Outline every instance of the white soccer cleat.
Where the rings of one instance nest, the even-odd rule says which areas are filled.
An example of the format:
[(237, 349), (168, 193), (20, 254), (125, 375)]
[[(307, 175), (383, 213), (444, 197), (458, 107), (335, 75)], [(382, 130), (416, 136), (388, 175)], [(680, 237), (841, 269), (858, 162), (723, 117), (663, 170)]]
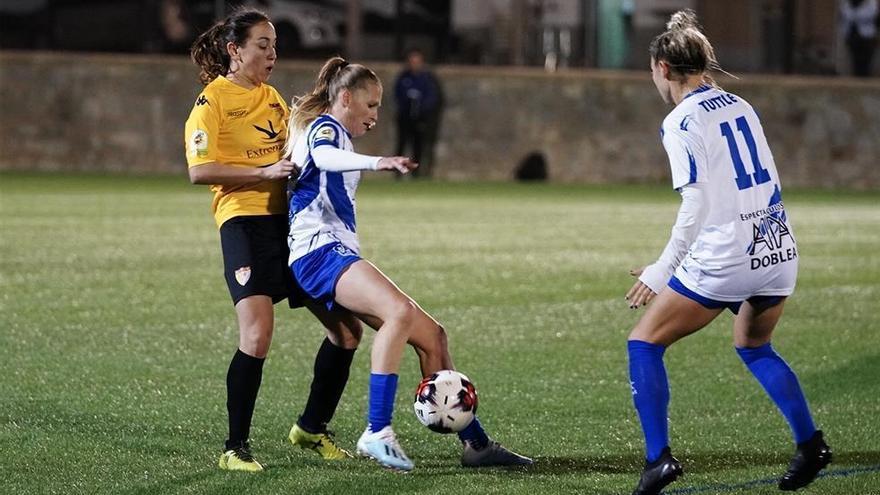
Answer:
[(409, 459), (398, 443), (396, 436), (390, 425), (388, 425), (379, 431), (374, 433), (368, 427), (357, 441), (357, 454), (371, 458), (378, 462), (381, 466), (394, 470), (404, 472), (408, 472), (412, 470), (414, 466), (413, 462)]

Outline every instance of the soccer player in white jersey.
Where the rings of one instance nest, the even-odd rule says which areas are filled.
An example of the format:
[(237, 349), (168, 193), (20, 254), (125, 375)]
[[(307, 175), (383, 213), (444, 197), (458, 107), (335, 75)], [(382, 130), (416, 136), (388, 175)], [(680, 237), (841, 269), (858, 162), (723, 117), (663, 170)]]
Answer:
[(745, 100), (718, 87), (707, 71), (718, 67), (711, 44), (701, 32), (694, 13), (688, 10), (673, 14), (666, 31), (653, 40), (650, 46), (652, 78), (664, 102), (676, 106), (663, 121), (661, 136), (671, 164), (673, 187), (682, 195), (682, 203), (669, 241), (657, 262), (631, 273), (639, 279), (625, 295), (632, 309), (653, 302), (628, 336), (629, 368), (633, 397), (646, 441), (646, 465), (634, 495), (656, 494), (682, 474), (682, 466), (670, 453), (667, 418), (669, 391), (663, 356), (667, 346), (704, 327), (727, 308), (735, 314), (733, 329), (736, 351), (787, 420), (797, 446), (788, 471), (779, 479), (780, 490), (795, 490), (810, 483), (831, 460), (831, 451), (816, 428), (796, 375), (770, 345), (772, 333), (782, 313), (785, 300), (795, 289), (798, 251), (789, 216), (783, 204), (778, 174), (757, 113)]
[[(291, 116), (289, 150), (301, 173), (290, 198), (290, 265), (295, 279), (307, 296), (302, 302), (316, 315), (334, 341), (359, 342), (362, 334), (361, 321), (377, 331), (371, 354), (368, 425), (357, 443), (357, 452), (392, 470), (410, 471), (414, 466), (397, 441), (391, 422), (399, 368), (405, 344), (409, 343), (417, 351), (423, 377), (443, 369), (454, 369), (443, 327), (372, 264), (360, 257), (355, 215), (355, 194), (362, 170), (396, 170), (405, 174), (418, 165), (406, 157), (374, 157), (354, 153), (352, 139), (363, 135), (376, 124), (382, 96), (382, 85), (375, 73), (362, 65), (349, 63), (337, 56), (328, 60), (322, 68), (313, 91), (294, 102)], [(488, 438), (477, 418), (458, 435), (464, 445), (461, 463), (467, 467), (527, 465), (533, 461), (514, 453)]]

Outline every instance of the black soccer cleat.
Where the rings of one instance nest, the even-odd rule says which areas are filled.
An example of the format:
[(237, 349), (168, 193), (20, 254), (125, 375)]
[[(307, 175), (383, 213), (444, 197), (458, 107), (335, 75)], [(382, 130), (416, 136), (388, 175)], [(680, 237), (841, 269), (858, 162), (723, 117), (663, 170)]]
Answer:
[(779, 489), (785, 491), (795, 491), (810, 484), (817, 476), (820, 471), (832, 461), (832, 451), (823, 439), (823, 433), (818, 429), (811, 439), (798, 445), (795, 454), (790, 462), (788, 470), (779, 481)]
[(534, 464), (534, 460), (516, 453), (504, 447), (496, 441), (490, 439), (488, 444), (483, 448), (478, 450), (472, 447), (469, 442), (464, 442), (464, 448), (461, 460), (462, 467), (526, 467)]
[(663, 449), (660, 457), (655, 461), (651, 463), (646, 463), (638, 485), (632, 495), (659, 495), (662, 489), (674, 481), (683, 474), (683, 469), (679, 461), (672, 456), (669, 447)]

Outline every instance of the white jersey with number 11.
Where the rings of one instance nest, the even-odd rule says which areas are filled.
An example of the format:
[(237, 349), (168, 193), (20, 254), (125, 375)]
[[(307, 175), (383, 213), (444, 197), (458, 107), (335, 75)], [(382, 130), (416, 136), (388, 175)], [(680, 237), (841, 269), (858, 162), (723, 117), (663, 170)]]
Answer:
[(718, 301), (741, 301), (757, 295), (787, 296), (793, 292), (797, 271), (797, 248), (789, 217), (783, 205), (779, 176), (760, 121), (754, 109), (740, 97), (711, 86), (702, 86), (684, 98), (664, 120), (661, 132), (663, 144), (669, 156), (674, 189), (678, 189), (694, 183), (705, 184), (709, 206), (702, 228), (675, 274), (684, 285), (698, 294)]

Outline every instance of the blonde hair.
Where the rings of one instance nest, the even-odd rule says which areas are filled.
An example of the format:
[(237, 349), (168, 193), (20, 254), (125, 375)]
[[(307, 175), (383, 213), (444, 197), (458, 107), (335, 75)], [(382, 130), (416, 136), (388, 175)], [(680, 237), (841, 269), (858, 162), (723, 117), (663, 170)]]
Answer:
[(293, 98), (291, 105), (291, 113), (288, 129), (289, 135), (285, 150), (285, 156), (289, 156), (292, 152), (293, 144), (296, 139), (309, 124), (322, 114), (328, 112), (342, 90), (366, 89), (369, 82), (381, 86), (381, 82), (377, 75), (370, 69), (360, 64), (351, 64), (341, 57), (336, 56), (327, 60), (321, 69), (317, 77), (314, 89), (309, 93)]
[(671, 74), (677, 75), (679, 79), (684, 79), (690, 75), (702, 75), (705, 83), (719, 87), (709, 72), (713, 70), (724, 72), (716, 58), (714, 49), (708, 39), (703, 33), (694, 11), (690, 9), (685, 9), (677, 12), (672, 15), (666, 25), (666, 31), (653, 39), (649, 46), (649, 52), (652, 59), (656, 62), (663, 61), (669, 65)]

